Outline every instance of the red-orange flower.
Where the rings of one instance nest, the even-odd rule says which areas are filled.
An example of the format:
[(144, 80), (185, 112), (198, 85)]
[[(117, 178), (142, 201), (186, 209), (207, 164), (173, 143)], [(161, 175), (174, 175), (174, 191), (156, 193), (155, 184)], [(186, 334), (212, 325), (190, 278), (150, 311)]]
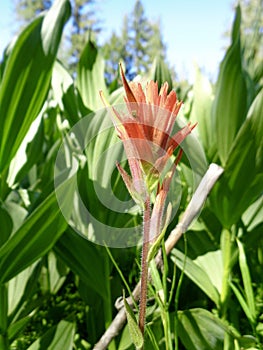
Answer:
[[(141, 84), (136, 82), (127, 82), (121, 66), (120, 67), (122, 80), (125, 91), (126, 111), (120, 111), (112, 107), (113, 115), (112, 119), (118, 135), (123, 142), (131, 173), (131, 178), (119, 164), (116, 164), (130, 193), (135, 200), (143, 204), (146, 197), (155, 189), (157, 189), (156, 206), (161, 207), (164, 203), (175, 167), (183, 153), (179, 152), (175, 162), (167, 169), (168, 162), (175, 150), (192, 130), (195, 125), (187, 125), (172, 135), (176, 118), (182, 104), (177, 99), (175, 91), (168, 92), (168, 82), (164, 83), (159, 92), (157, 83), (153, 81), (148, 82), (144, 91)], [(158, 209), (154, 208), (153, 214)], [(157, 221), (161, 220), (160, 216)]]
[[(118, 163), (117, 167), (133, 199), (142, 206), (143, 212), (143, 244), (142, 249), (140, 305), (139, 312), (139, 327), (143, 335), (144, 332), (147, 294), (148, 260), (149, 243), (154, 241), (162, 231), (164, 225), (166, 225), (169, 218), (169, 213), (163, 225), (164, 208), (171, 181), (177, 165), (182, 155), (182, 149), (180, 149), (174, 161), (169, 166), (168, 162), (175, 150), (192, 130), (195, 127), (189, 124), (172, 135), (176, 118), (182, 103), (178, 102), (176, 94), (173, 90), (168, 94), (168, 83), (164, 83), (159, 92), (157, 83), (152, 81), (147, 84), (144, 92), (141, 84), (134, 82), (128, 83), (126, 79), (121, 66), (120, 67), (122, 80), (126, 94), (125, 99), (127, 110), (118, 110), (112, 106), (112, 119), (118, 135), (123, 142), (131, 173), (131, 177)], [(153, 205), (151, 193), (154, 191), (156, 195)]]

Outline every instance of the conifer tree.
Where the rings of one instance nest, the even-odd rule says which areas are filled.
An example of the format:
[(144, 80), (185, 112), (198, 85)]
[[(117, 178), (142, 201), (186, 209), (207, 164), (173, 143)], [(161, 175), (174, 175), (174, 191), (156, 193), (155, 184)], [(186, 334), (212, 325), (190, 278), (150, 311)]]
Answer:
[(161, 34), (160, 26), (159, 22), (150, 21), (146, 16), (141, 0), (136, 0), (134, 8), (130, 14), (124, 17), (121, 34), (117, 35), (115, 31), (106, 44), (102, 47), (106, 61), (106, 76), (108, 83), (116, 78), (118, 70), (118, 63), (121, 59), (124, 62), (126, 70), (126, 75), (129, 79), (133, 79), (136, 75), (144, 73), (149, 70), (155, 57), (160, 56), (165, 59), (166, 49)]

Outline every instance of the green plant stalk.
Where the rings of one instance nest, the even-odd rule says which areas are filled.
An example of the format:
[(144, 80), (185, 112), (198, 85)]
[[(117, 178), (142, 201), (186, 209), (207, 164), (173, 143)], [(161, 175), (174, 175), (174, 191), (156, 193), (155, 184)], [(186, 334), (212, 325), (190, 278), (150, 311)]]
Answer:
[(146, 314), (147, 294), (148, 272), (148, 260), (147, 260), (149, 248), (150, 228), (151, 206), (149, 195), (145, 201), (144, 207), (143, 220), (143, 244), (142, 248), (141, 271), (141, 286), (140, 293), (139, 316), (139, 328), (144, 336), (145, 320)]
[(134, 306), (138, 311), (138, 307), (131, 290), (129, 285), (124, 276), (116, 261), (111, 253), (109, 248), (108, 248), (105, 243), (105, 248), (110, 258), (116, 269), (128, 292), (130, 297), (132, 298), (134, 305)]
[(183, 235), (184, 239), (185, 257), (184, 256), (183, 268), (181, 272), (176, 290), (175, 299), (175, 309), (174, 328), (174, 332), (175, 346), (175, 350), (179, 350), (178, 337), (178, 313), (179, 297), (183, 279), (184, 275), (185, 267), (186, 263), (187, 251), (187, 240), (186, 235)]
[(231, 238), (231, 234), (230, 230), (226, 229), (223, 229), (221, 240), (221, 247), (223, 254), (223, 273), (222, 290), (220, 299), (220, 314), (223, 320), (227, 319), (227, 307), (230, 290), (230, 286), (229, 281), (231, 270), (231, 255), (232, 247)]
[(7, 334), (8, 320), (8, 293), (6, 285), (0, 285), (0, 350), (8, 350), (9, 348), (9, 343)]
[[(105, 329), (107, 329), (110, 325), (112, 321), (112, 315), (111, 302), (108, 302), (111, 300), (111, 296), (110, 279), (109, 280), (110, 273), (109, 258), (107, 254), (103, 254), (105, 255), (104, 262), (105, 260), (105, 273), (107, 280), (106, 286), (108, 298), (103, 300), (104, 313), (105, 321)], [(111, 343), (109, 344), (108, 349), (111, 350), (116, 350), (115, 340), (113, 339)]]
[(169, 306), (168, 296), (167, 281), (168, 270), (169, 270), (167, 255), (166, 254), (164, 240), (162, 240), (162, 246), (163, 260), (164, 266), (162, 280), (163, 290), (164, 294), (163, 309), (164, 307), (163, 318), (164, 329), (165, 339), (165, 345), (167, 350), (171, 349), (173, 348), (172, 344), (171, 333), (172, 333), (170, 329), (171, 325), (170, 326)]
[(170, 327), (171, 327), (170, 323), (170, 319), (168, 310), (164, 310), (166, 309), (166, 305), (164, 305), (164, 309), (161, 314), (164, 330), (165, 342), (165, 346), (166, 350), (169, 350), (173, 348), (172, 343), (171, 335), (172, 333)]
[[(232, 248), (231, 235), (231, 231), (228, 229), (223, 229), (221, 237), (221, 247), (223, 254), (223, 273), (222, 290), (220, 300), (220, 313), (221, 317), (223, 320), (227, 320), (228, 303), (230, 292), (230, 283), (229, 283), (231, 271), (231, 256)], [(230, 336), (227, 332), (225, 332), (224, 341), (224, 350), (226, 350), (230, 348), (231, 341)]]

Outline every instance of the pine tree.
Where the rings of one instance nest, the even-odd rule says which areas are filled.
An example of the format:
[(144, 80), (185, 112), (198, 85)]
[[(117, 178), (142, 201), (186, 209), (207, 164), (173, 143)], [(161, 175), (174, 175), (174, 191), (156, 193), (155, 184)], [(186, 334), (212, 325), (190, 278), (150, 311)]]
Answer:
[(133, 79), (136, 75), (144, 73), (149, 70), (155, 57), (160, 56), (163, 58), (165, 57), (166, 49), (162, 39), (159, 22), (152, 22), (147, 19), (143, 6), (140, 0), (136, 0), (136, 1), (133, 11), (128, 15), (124, 17), (121, 34), (119, 36), (114, 32), (108, 42), (102, 47), (106, 61), (106, 74), (107, 82), (109, 83), (116, 78), (118, 70), (118, 62), (123, 61), (125, 65), (126, 75), (129, 79)]
[(68, 63), (70, 67), (74, 70), (77, 63), (80, 55), (85, 45), (89, 38), (95, 40), (96, 36), (101, 30), (100, 25), (99, 27), (100, 21), (95, 17), (96, 1), (94, 0), (73, 0), (72, 3), (72, 15), (69, 33), (66, 38), (67, 44), (66, 56), (68, 56)]
[(133, 11), (131, 17), (130, 25), (129, 30), (129, 35), (128, 50), (133, 58), (132, 65), (131, 67), (127, 66), (128, 71), (131, 78), (140, 72), (142, 73), (146, 71), (150, 61), (149, 52), (150, 47), (149, 43), (153, 35), (153, 31), (151, 23), (146, 18), (143, 6), (140, 0), (137, 0)]

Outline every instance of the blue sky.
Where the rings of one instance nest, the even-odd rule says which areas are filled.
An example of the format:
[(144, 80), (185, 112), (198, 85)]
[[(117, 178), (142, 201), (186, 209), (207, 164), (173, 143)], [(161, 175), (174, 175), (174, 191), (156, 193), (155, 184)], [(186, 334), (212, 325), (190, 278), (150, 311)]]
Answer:
[[(160, 20), (163, 38), (167, 46), (167, 54), (169, 62), (174, 66), (180, 77), (185, 77), (193, 79), (194, 69), (194, 62), (198, 64), (209, 77), (215, 78), (217, 74), (219, 64), (223, 57), (224, 53), (224, 48), (230, 43), (223, 37), (223, 33), (230, 28), (234, 17), (233, 4), (234, 0), (163, 0), (159, 1), (149, 0), (142, 0), (145, 9), (145, 13), (148, 18), (152, 20)], [(107, 40), (112, 30), (119, 32), (121, 28), (123, 16), (131, 12), (134, 6), (135, 0), (131, 1), (119, 0), (97, 0), (98, 17), (102, 19), (103, 31), (101, 35), (101, 41)], [(5, 47), (12, 37), (15, 29), (15, 17), (12, 0), (1, 0), (0, 9), (0, 58)]]

